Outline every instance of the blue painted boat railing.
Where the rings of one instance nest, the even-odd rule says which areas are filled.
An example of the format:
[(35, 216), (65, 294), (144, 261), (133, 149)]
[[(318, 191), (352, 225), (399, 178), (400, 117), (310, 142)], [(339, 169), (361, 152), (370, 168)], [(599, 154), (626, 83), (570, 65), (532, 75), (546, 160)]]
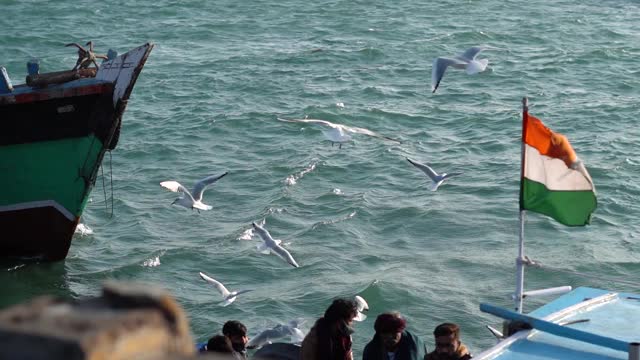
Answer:
[(584, 342), (625, 352), (629, 352), (629, 359), (640, 359), (638, 349), (640, 348), (640, 344), (636, 342), (631, 343), (624, 341), (595, 334), (584, 331), (563, 326), (547, 321), (511, 311), (503, 308), (487, 304), (480, 304), (480, 311), (491, 314), (507, 320), (520, 321), (527, 323), (533, 328), (543, 332), (562, 337)]

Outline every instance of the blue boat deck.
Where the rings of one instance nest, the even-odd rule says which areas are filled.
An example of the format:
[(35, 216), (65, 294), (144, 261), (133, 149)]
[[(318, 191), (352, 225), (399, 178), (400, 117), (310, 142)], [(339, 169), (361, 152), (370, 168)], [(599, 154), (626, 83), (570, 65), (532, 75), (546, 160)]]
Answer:
[[(566, 328), (578, 330), (628, 343), (640, 341), (640, 296), (628, 293), (613, 293), (603, 290), (583, 287), (566, 294), (527, 315), (539, 319), (545, 319), (556, 324), (579, 320), (588, 319), (588, 321), (565, 325)], [(478, 355), (474, 359), (491, 359), (500, 360), (523, 359), (583, 359), (587, 360), (618, 359), (629, 359), (628, 352), (617, 350), (572, 339), (533, 329), (529, 331), (522, 331), (502, 341), (494, 347)], [(604, 296), (606, 300), (591, 305), (580, 307), (581, 302), (586, 304), (589, 300)], [(570, 307), (576, 308), (566, 313), (559, 313)]]

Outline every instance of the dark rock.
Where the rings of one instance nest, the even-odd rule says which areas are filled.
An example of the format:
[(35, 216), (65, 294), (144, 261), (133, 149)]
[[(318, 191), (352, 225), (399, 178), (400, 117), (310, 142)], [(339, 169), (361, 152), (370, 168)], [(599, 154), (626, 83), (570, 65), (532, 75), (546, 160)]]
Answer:
[(0, 360), (11, 359), (37, 360), (42, 359), (93, 360), (108, 359), (112, 360), (127, 359), (180, 359), (193, 357), (195, 353), (195, 346), (189, 330), (188, 320), (183, 310), (169, 293), (157, 287), (128, 283), (109, 282), (104, 286), (102, 297), (71, 301), (65, 301), (47, 296), (37, 298), (27, 303), (14, 306), (0, 312)]

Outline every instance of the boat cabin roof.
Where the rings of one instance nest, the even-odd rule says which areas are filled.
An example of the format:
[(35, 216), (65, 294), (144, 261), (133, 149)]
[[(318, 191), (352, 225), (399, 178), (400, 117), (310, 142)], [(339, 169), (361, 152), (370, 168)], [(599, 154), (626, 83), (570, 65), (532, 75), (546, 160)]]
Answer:
[[(574, 329), (626, 342), (638, 342), (640, 338), (640, 295), (628, 293), (617, 293), (595, 288), (580, 287), (533, 311), (528, 315), (537, 319), (545, 319), (550, 322)], [(502, 341), (492, 348), (478, 355), (473, 359), (518, 360), (580, 359), (584, 360), (629, 359), (628, 353), (593, 344), (571, 339), (534, 329), (521, 331)], [(599, 298), (603, 300), (588, 304), (593, 300)]]

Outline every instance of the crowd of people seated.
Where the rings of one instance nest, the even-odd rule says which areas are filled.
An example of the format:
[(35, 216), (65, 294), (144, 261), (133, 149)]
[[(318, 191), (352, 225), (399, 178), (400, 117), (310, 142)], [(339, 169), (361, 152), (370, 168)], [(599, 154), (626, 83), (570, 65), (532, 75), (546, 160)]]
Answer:
[[(366, 345), (361, 360), (468, 360), (472, 358), (470, 352), (460, 339), (460, 327), (452, 323), (444, 323), (437, 326), (433, 332), (434, 338), (434, 350), (430, 352), (419, 337), (407, 330), (407, 320), (398, 312), (385, 312), (377, 316), (374, 325), (375, 335)], [(348, 299), (336, 299), (326, 310), (323, 316), (317, 320), (304, 339), (300, 348), (294, 348), (298, 353), (297, 358), (301, 360), (353, 360), (352, 342), (353, 322), (358, 312), (356, 302)], [(222, 335), (214, 335), (200, 351), (224, 353), (231, 359), (244, 360), (248, 359), (246, 348), (248, 341), (247, 328), (238, 321), (233, 320), (225, 323), (222, 330)], [(276, 355), (268, 359), (279, 359)]]

